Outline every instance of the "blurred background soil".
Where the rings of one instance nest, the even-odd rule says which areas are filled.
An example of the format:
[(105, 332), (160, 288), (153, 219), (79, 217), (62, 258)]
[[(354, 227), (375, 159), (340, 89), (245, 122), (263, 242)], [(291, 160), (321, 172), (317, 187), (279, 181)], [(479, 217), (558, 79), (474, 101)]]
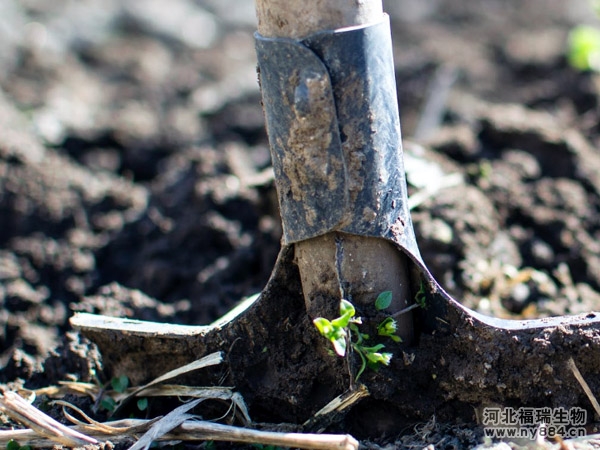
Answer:
[[(208, 324), (222, 315), (243, 298), (260, 291), (267, 281), (279, 249), (281, 231), (257, 80), (253, 36), (255, 25), (253, 1), (234, 0), (3, 0), (0, 5), (0, 303), (0, 383), (51, 384), (70, 375), (84, 379), (92, 366), (88, 345), (68, 327), (68, 318), (77, 311), (184, 324)], [(598, 115), (599, 82), (595, 74), (575, 72), (566, 62), (567, 34), (576, 23), (598, 23), (587, 1), (533, 0), (522, 2), (503, 0), (390, 0), (385, 4), (392, 21), (398, 97), (404, 138), (405, 161), (418, 242), (426, 264), (444, 288), (460, 302), (489, 315), (518, 318), (579, 313), (600, 308), (600, 167)]]

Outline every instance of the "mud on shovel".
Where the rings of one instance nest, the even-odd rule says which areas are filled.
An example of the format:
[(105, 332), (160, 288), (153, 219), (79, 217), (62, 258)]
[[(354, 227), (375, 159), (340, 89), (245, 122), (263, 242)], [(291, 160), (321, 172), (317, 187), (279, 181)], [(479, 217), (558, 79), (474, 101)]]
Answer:
[(575, 364), (593, 392), (600, 392), (600, 316), (594, 314), (523, 321), (494, 319), (467, 309), (445, 293), (429, 273), (419, 253), (408, 210), (388, 16), (383, 15), (380, 1), (290, 2), (282, 0), (257, 0), (258, 29), (256, 47), (264, 107), (284, 231), (282, 248), (268, 284), (258, 297), (246, 301), (210, 326), (177, 326), (76, 313), (70, 323), (99, 346), (107, 371), (114, 375), (126, 374), (135, 382), (147, 381), (169, 370), (221, 349), (227, 357), (227, 383), (235, 385), (259, 420), (305, 423), (320, 408), (348, 389), (352, 380), (342, 361), (326, 353), (326, 343), (311, 323), (315, 316), (334, 317), (342, 297), (351, 299), (366, 319), (375, 312), (372, 305), (378, 293), (392, 290), (394, 302), (388, 309), (391, 314), (407, 308), (419, 291), (424, 307), (398, 316), (401, 343), (391, 345), (392, 362), (377, 372), (366, 371), (361, 379), (370, 396), (356, 403), (346, 417), (348, 427), (363, 427), (373, 433), (398, 430), (401, 422), (427, 419), (434, 414), (440, 419), (473, 418), (476, 407), (495, 405), (513, 407), (590, 408), (590, 403), (570, 368)]

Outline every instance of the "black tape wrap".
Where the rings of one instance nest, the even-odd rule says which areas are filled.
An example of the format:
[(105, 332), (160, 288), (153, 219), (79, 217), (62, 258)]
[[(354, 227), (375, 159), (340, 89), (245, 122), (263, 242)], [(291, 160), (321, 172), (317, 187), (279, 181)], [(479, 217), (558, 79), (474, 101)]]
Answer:
[(283, 244), (289, 244), (335, 231), (389, 239), (420, 259), (408, 208), (394, 70), (389, 18), (385, 16), (379, 23), (318, 33), (301, 40), (269, 38), (256, 34), (256, 45), (264, 107), (284, 231)]

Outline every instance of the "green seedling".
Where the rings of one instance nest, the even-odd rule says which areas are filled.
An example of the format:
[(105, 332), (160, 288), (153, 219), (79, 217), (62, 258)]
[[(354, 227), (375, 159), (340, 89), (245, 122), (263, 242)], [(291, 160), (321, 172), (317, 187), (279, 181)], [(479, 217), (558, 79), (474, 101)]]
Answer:
[(114, 391), (120, 393), (124, 393), (129, 386), (129, 378), (125, 375), (123, 375), (118, 377), (114, 377), (111, 381), (111, 385)]
[[(112, 378), (110, 384), (113, 390), (118, 393), (124, 393), (129, 385), (129, 378), (125, 375), (120, 376)], [(104, 396), (100, 402), (100, 406), (107, 411), (112, 412), (116, 409), (117, 403), (112, 397), (108, 396)]]
[(567, 56), (569, 64), (575, 69), (583, 71), (591, 71), (600, 72), (600, 30), (594, 27), (585, 25), (579, 25), (570, 31), (568, 41), (568, 51)]
[[(567, 47), (567, 59), (572, 68), (582, 71), (589, 71), (600, 72), (600, 29), (596, 27), (587, 25), (580, 25), (573, 28), (569, 33)], [(590, 0), (590, 5), (598, 17), (600, 17), (600, 0)]]
[(111, 397), (106, 396), (104, 397), (103, 397), (100, 403), (101, 408), (112, 413), (116, 408), (117, 404), (115, 400)]
[(6, 446), (6, 450), (32, 450), (32, 447), (28, 445), (22, 446), (16, 441), (12, 439), (7, 442)]
[[(130, 384), (129, 378), (125, 375), (120, 375), (122, 376), (111, 378), (110, 385), (114, 392), (121, 394), (125, 393), (128, 388)], [(108, 396), (104, 396), (100, 402), (100, 406), (107, 411), (111, 412), (111, 413), (115, 411), (118, 405), (116, 400), (112, 397)], [(148, 406), (148, 398), (141, 398), (137, 400), (137, 406), (139, 411), (145, 411)]]
[[(396, 320), (392, 317), (388, 317), (378, 324), (377, 329), (378, 335), (391, 338), (395, 342), (400, 342), (402, 341), (400, 337), (396, 335), (397, 331), (397, 324)], [(392, 291), (383, 291), (377, 298), (375, 302), (375, 306), (378, 311), (382, 311), (386, 309), (391, 305), (392, 299)]]
[(424, 309), (428, 308), (427, 307), (427, 300), (425, 292), (425, 286), (423, 282), (421, 282), (420, 285), (419, 289), (416, 294), (415, 297), (415, 303), (420, 307)]
[(281, 447), (270, 444), (260, 444), (256, 443), (251, 445), (258, 450), (283, 450), (287, 449), (285, 447)]
[(393, 354), (386, 352), (380, 352), (385, 347), (384, 344), (378, 344), (374, 346), (366, 346), (365, 341), (370, 338), (368, 335), (360, 332), (355, 323), (350, 326), (351, 333), (356, 337), (356, 342), (351, 342), (352, 349), (357, 353), (361, 360), (361, 365), (354, 380), (357, 381), (367, 367), (377, 371), (381, 365), (389, 365)]
[(480, 163), (479, 168), (479, 177), (485, 180), (490, 180), (491, 176), (493, 172), (492, 164), (488, 161), (484, 161)]
[[(376, 370), (382, 365), (389, 365), (392, 357), (391, 353), (381, 351), (385, 346), (380, 343), (372, 346), (366, 345), (369, 335), (360, 331), (359, 327), (362, 323), (362, 319), (356, 316), (356, 310), (353, 304), (346, 299), (342, 299), (340, 303), (340, 316), (330, 321), (322, 317), (316, 318), (313, 322), (320, 334), (330, 341), (336, 354), (341, 357), (346, 357), (349, 346), (360, 358), (362, 364), (355, 375), (356, 382), (367, 367)], [(391, 317), (387, 317), (377, 327), (378, 335), (391, 338), (395, 342), (401, 342), (400, 337), (396, 335), (397, 327), (396, 321)], [(379, 295), (375, 302), (376, 310), (382, 310), (388, 308), (392, 300), (392, 294), (389, 290)]]
[(147, 409), (148, 405), (148, 399), (144, 397), (137, 400), (137, 406), (140, 411), (144, 411)]
[(320, 317), (313, 320), (313, 322), (322, 336), (330, 340), (336, 353), (341, 357), (345, 357), (349, 339), (350, 323), (356, 324), (361, 323), (361, 319), (354, 317), (356, 312), (354, 305), (347, 300), (342, 299), (340, 305), (340, 317), (330, 321), (328, 319)]
[(403, 340), (398, 336), (396, 335), (397, 331), (397, 323), (395, 319), (391, 317), (387, 317), (378, 325), (377, 329), (379, 337), (380, 336), (388, 337), (395, 342), (400, 342)]
[(207, 441), (205, 441), (202, 447), (205, 450), (215, 450), (216, 448), (216, 446), (215, 441), (211, 440)]

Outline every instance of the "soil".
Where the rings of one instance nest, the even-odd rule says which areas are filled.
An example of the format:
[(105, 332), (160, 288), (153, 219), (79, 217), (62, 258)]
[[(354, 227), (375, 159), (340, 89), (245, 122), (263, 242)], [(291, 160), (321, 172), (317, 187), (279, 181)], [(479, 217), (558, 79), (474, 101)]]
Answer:
[[(90, 381), (111, 379), (98, 348), (70, 326), (69, 319), (75, 311), (185, 325), (210, 324), (242, 300), (267, 286), (280, 249), (281, 228), (257, 79), (253, 34), (256, 27), (252, 1), (176, 0), (165, 7), (159, 2), (4, 0), (0, 5), (0, 286), (0, 382), (9, 387), (42, 388), (66, 379)], [(518, 6), (506, 1), (396, 0), (385, 5), (392, 21), (397, 83), (409, 193), (414, 202), (412, 217), (423, 261), (446, 292), (466, 306), (489, 316), (518, 319), (585, 313), (600, 309), (600, 156), (597, 151), (600, 82), (595, 74), (577, 72), (568, 65), (565, 55), (568, 32), (576, 23), (597, 23), (586, 1), (532, 0)], [(296, 303), (272, 311), (282, 321), (270, 337), (256, 336), (251, 353), (235, 347), (231, 357), (246, 363), (237, 387), (248, 393), (251, 414), (263, 421), (299, 422), (342, 389), (343, 376), (331, 376), (319, 393), (303, 385), (317, 340), (306, 331), (312, 326)], [(364, 439), (367, 445), (470, 447), (482, 441), (471, 406), (477, 400), (465, 394), (458, 403), (431, 402), (412, 418), (428, 423), (414, 429), (407, 408), (397, 417), (397, 406), (362, 403), (336, 427)], [(257, 359), (264, 342), (277, 342), (277, 354), (292, 355), (276, 380), (266, 380), (269, 358)], [(289, 284), (276, 293), (292, 297), (299, 287), (294, 268), (285, 273)], [(303, 399), (294, 410), (288, 402), (277, 403), (281, 389)], [(444, 418), (461, 417), (449, 426), (429, 420), (438, 409)], [(362, 417), (379, 410), (366, 428)], [(407, 397), (417, 406), (420, 397), (414, 392)], [(286, 338), (304, 335), (286, 347)], [(418, 376), (426, 376), (427, 368), (418, 366)], [(330, 361), (324, 351), (317, 360)]]

